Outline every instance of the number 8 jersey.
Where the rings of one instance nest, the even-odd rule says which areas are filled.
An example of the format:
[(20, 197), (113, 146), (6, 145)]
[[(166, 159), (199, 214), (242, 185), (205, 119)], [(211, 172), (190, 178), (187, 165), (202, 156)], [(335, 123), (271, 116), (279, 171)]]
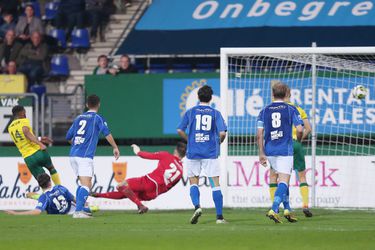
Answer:
[(266, 156), (293, 156), (292, 126), (303, 125), (303, 122), (298, 111), (295, 107), (283, 102), (274, 102), (262, 109), (258, 117), (257, 122), (257, 128), (263, 128), (264, 130), (265, 152)]
[(66, 139), (72, 141), (72, 145), (70, 153), (71, 157), (93, 158), (94, 157), (100, 133), (107, 137), (110, 133), (110, 131), (103, 117), (102, 117), (93, 111), (89, 111), (80, 115), (75, 119), (66, 136)]
[(207, 105), (198, 105), (186, 111), (182, 120), (178, 128), (184, 132), (188, 128), (188, 132), (187, 159), (214, 159), (218, 158), (220, 151), (220, 141), (219, 132), (227, 131), (227, 127), (221, 113), (217, 110)]

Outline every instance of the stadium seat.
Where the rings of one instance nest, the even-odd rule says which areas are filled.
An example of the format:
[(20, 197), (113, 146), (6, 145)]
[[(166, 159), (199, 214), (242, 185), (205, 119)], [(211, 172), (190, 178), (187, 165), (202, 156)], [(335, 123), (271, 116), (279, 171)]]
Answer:
[(192, 71), (192, 65), (190, 64), (173, 64), (172, 67), (174, 73), (191, 73)]
[(216, 71), (215, 64), (213, 63), (207, 63), (203, 64), (197, 64), (196, 67), (196, 72), (202, 73), (207, 72), (214, 72)]
[(138, 63), (136, 64), (135, 65), (136, 70), (137, 68), (138, 73), (143, 74), (145, 73), (145, 68), (143, 63)]
[(42, 95), (46, 93), (46, 87), (43, 85), (34, 85), (30, 87), (30, 92), (37, 94), (39, 100), (39, 104), (40, 103)]
[(74, 30), (73, 30), (71, 35), (71, 39), (72, 45), (71, 43), (71, 48), (73, 48), (80, 49), (78, 48), (88, 49), (90, 46), (90, 40), (89, 33), (87, 29), (76, 29)]
[(66, 37), (65, 31), (62, 29), (52, 29), (49, 33), (49, 35), (56, 39), (58, 42), (58, 47), (64, 48), (64, 50), (67, 46)]
[(53, 2), (46, 3), (45, 8), (45, 14), (43, 18), (43, 19), (48, 21), (54, 19), (57, 13), (57, 12), (60, 2), (53, 1)]
[(70, 73), (68, 60), (67, 56), (63, 55), (55, 55), (57, 56), (53, 56), (51, 60), (51, 69), (49, 75), (52, 76), (69, 76), (69, 71)]
[(167, 64), (151, 64), (149, 69), (149, 73), (168, 73), (168, 71)]

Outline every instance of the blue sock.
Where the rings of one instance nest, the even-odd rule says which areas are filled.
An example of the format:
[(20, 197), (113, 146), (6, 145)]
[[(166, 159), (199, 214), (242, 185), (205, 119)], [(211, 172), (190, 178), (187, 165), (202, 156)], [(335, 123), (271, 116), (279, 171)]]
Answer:
[(85, 186), (80, 186), (79, 188), (78, 186), (76, 201), (76, 212), (82, 211), (83, 209), (89, 194), (89, 188)]
[(193, 204), (195, 208), (196, 209), (200, 207), (200, 194), (199, 190), (198, 185), (194, 184), (190, 186), (190, 196)]
[(212, 194), (215, 205), (216, 211), (217, 219), (223, 219), (222, 211), (223, 209), (223, 198), (222, 193), (220, 187), (213, 187), (212, 190)]
[(283, 203), (284, 210), (287, 209), (287, 210), (291, 211), (291, 209), (289, 201), (289, 186), (286, 193), (286, 194), (284, 198)]
[(282, 201), (283, 202), (284, 200), (288, 189), (288, 185), (285, 183), (281, 182), (280, 184), (279, 182), (277, 189), (275, 193), (275, 196), (274, 201), (272, 206), (272, 210), (277, 213), (279, 212), (279, 207)]
[(85, 207), (84, 206), (83, 211), (87, 213), (91, 213), (91, 211), (89, 207)]

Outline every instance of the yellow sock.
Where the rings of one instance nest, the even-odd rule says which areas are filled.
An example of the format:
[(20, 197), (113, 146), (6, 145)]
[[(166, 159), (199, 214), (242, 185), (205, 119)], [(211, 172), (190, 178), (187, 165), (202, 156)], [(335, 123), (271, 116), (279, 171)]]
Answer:
[(300, 183), (300, 192), (302, 197), (303, 207), (304, 208), (308, 208), (309, 204), (309, 195), (308, 184), (306, 183)]
[(277, 188), (277, 184), (275, 183), (271, 183), (273, 184), (269, 184), (269, 190), (271, 201), (271, 203), (273, 203), (275, 194)]
[(51, 178), (55, 186), (56, 185), (61, 185), (61, 183), (60, 178), (58, 173), (55, 173), (51, 175)]

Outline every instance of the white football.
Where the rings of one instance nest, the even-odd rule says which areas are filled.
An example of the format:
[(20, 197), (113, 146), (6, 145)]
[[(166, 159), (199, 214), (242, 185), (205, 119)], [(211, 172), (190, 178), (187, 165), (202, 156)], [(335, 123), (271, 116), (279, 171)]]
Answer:
[(364, 99), (366, 96), (368, 92), (368, 89), (362, 85), (357, 85), (357, 86), (353, 88), (352, 93), (353, 97), (357, 99)]

